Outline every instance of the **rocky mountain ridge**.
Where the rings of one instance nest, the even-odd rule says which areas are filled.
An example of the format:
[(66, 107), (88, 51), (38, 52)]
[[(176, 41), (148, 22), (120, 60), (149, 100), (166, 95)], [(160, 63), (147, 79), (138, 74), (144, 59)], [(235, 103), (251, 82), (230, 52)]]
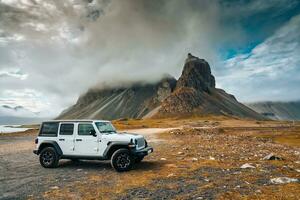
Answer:
[(61, 113), (58, 119), (72, 119), (76, 118), (83, 119), (107, 119), (130, 118), (139, 118), (164, 117), (186, 115), (205, 115), (209, 114), (216, 115), (225, 115), (246, 118), (264, 119), (263, 117), (249, 108), (238, 102), (233, 95), (228, 94), (223, 90), (215, 88), (215, 78), (211, 73), (211, 69), (208, 62), (192, 55), (188, 54), (182, 73), (178, 81), (174, 78), (169, 76), (156, 83), (149, 84), (137, 83), (127, 86), (122, 86), (111, 88), (95, 89), (91, 89), (86, 93), (80, 96), (76, 104), (67, 109)]
[(246, 105), (257, 112), (266, 117), (275, 120), (300, 120), (300, 101), (284, 102), (277, 102), (268, 101), (264, 102), (248, 103)]

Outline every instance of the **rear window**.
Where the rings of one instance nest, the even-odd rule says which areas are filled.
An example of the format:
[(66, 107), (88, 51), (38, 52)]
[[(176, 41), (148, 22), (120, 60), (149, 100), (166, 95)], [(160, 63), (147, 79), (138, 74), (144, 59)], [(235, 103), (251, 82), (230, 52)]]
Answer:
[(56, 122), (46, 122), (44, 123), (43, 123), (41, 128), (39, 136), (55, 137), (57, 136), (58, 127), (58, 123)]
[(60, 133), (58, 134), (63, 135), (73, 135), (74, 125), (75, 124), (61, 124), (60, 129)]

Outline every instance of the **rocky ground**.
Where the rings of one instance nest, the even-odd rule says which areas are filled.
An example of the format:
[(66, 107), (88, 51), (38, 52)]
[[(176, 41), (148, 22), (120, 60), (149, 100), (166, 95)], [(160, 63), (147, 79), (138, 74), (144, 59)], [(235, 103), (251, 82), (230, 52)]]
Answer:
[[(38, 199), (42, 198), (49, 199), (300, 199), (300, 124), (284, 122), (266, 122), (226, 119), (211, 118), (207, 119), (195, 118), (191, 119), (147, 120), (125, 120), (116, 121), (115, 125), (120, 129), (136, 128), (143, 128), (132, 132), (143, 132), (156, 151), (141, 163), (136, 165), (132, 171), (124, 173), (116, 173), (107, 162), (89, 161), (82, 161), (75, 163), (68, 161), (61, 161), (58, 169), (45, 169), (39, 166), (38, 160), (31, 152), (33, 135), (17, 135), (12, 137), (0, 136), (0, 177), (1, 182), (0, 189), (1, 199)], [(156, 127), (161, 129), (146, 129), (150, 127)]]

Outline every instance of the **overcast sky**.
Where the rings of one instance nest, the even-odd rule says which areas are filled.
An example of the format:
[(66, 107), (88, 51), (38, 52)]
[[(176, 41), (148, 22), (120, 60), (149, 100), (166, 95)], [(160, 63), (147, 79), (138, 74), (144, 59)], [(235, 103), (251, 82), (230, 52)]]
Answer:
[(93, 85), (112, 84), (127, 81), (137, 81), (144, 80), (150, 82), (156, 81), (167, 73), (179, 78), (187, 53), (189, 52), (208, 61), (216, 78), (217, 86), (233, 94), (242, 102), (249, 102), (269, 100), (278, 101), (300, 100), (300, 1), (296, 0), (240, 0), (150, 0), (36, 0), (0, 0), (0, 105), (21, 106), (33, 112), (39, 112), (41, 116), (55, 116), (67, 107), (75, 103), (79, 95)]

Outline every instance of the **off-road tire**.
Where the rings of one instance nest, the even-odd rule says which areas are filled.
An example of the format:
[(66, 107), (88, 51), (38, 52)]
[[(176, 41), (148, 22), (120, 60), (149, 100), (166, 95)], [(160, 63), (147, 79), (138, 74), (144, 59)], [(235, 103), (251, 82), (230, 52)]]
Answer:
[(140, 163), (144, 158), (144, 156), (139, 156), (141, 157), (136, 157), (135, 159), (135, 163)]
[(58, 166), (59, 158), (59, 156), (56, 151), (53, 147), (45, 147), (41, 152), (39, 158), (40, 164), (45, 168), (54, 168)]
[(132, 167), (133, 166), (134, 160), (128, 149), (122, 148), (117, 150), (116, 150), (113, 154), (111, 158), (111, 164), (114, 169), (119, 172), (129, 171)]

